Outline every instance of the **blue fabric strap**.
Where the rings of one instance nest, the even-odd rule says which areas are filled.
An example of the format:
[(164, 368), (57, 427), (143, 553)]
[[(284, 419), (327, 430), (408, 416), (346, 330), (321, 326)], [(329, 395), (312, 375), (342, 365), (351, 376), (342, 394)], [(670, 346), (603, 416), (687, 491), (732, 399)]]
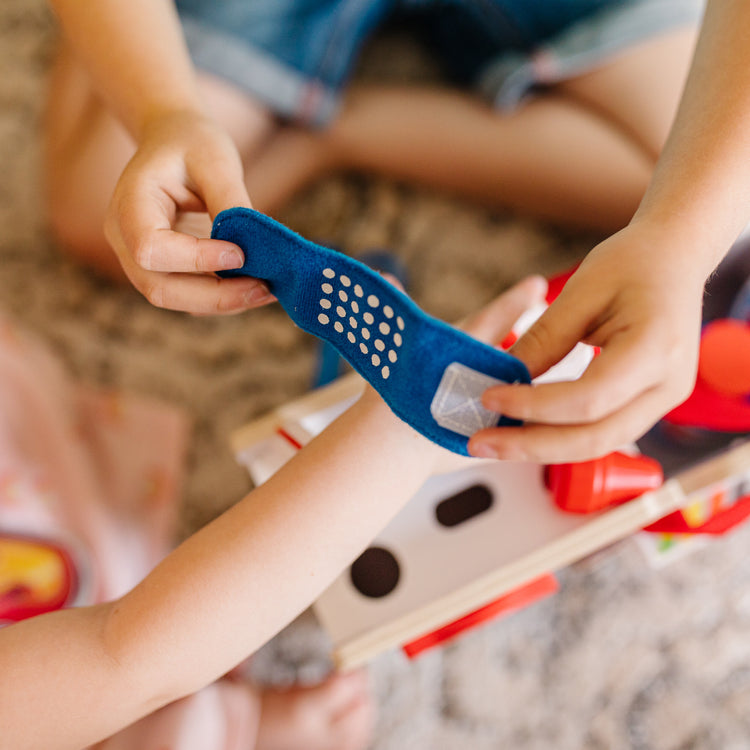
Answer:
[(250, 209), (232, 208), (216, 216), (211, 237), (236, 243), (246, 255), (243, 268), (222, 273), (226, 276), (246, 275), (265, 280), (291, 319), (304, 330), (332, 344), (360, 375), (376, 389), (395, 414), (429, 439), (454, 452), (467, 456), (468, 437), (479, 429), (500, 424), (519, 424), (481, 407), (481, 393), (496, 382), (530, 382), (529, 372), (521, 361), (507, 353), (479, 341), (422, 311), (411, 299), (365, 265), (341, 253), (312, 243), (267, 216)]

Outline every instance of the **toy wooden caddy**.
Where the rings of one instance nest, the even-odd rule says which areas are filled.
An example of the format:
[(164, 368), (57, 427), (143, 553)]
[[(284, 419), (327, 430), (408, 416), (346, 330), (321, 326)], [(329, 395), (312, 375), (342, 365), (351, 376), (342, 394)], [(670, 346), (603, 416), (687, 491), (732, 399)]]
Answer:
[[(662, 470), (658, 462), (637, 452), (611, 454), (600, 461), (544, 467), (533, 463), (483, 462), (462, 471), (431, 478), (353, 564), (315, 602), (313, 609), (332, 640), (334, 661), (342, 668), (353, 667), (392, 647), (401, 647), (411, 657), (493, 617), (524, 606), (557, 590), (554, 572), (610, 544), (648, 527), (661, 531), (723, 533), (750, 514), (750, 442), (728, 435), (698, 458), (692, 455), (662, 483)], [(262, 483), (359, 396), (363, 382), (353, 373), (301, 398), (236, 431), (231, 438), (234, 452), (256, 483)]]
[[(363, 554), (321, 595), (313, 609), (333, 642), (333, 658), (342, 669), (359, 665), (386, 649), (400, 647), (411, 657), (491, 618), (526, 605), (557, 590), (554, 572), (608, 545), (643, 530), (668, 535), (724, 534), (750, 517), (750, 243), (730, 254), (708, 284), (696, 386), (692, 394), (633, 446), (593, 462), (545, 466), (531, 463), (477, 462), (475, 467), (430, 478)], [(263, 482), (357, 398), (364, 384), (353, 373), (280, 408), (233, 433), (232, 446), (239, 462), (246, 466), (256, 485)], [(569, 274), (551, 280), (548, 303), (562, 287)]]

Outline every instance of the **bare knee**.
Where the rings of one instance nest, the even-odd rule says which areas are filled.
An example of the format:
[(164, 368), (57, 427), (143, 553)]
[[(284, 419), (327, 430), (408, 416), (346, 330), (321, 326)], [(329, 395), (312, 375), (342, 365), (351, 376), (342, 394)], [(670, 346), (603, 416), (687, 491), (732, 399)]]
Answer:
[(107, 277), (118, 280), (124, 280), (125, 276), (116, 257), (104, 236), (104, 221), (110, 197), (119, 173), (119, 165), (103, 163), (97, 165), (97, 146), (82, 140), (67, 148), (49, 149), (45, 156), (45, 204), (48, 226), (60, 249)]
[(48, 228), (61, 250), (104, 276), (120, 281), (126, 278), (116, 257), (105, 237), (104, 222), (110, 196), (114, 188), (118, 172), (105, 166), (103, 171), (92, 164), (92, 155), (84, 145), (74, 147), (48, 151), (45, 157), (45, 206)]
[(125, 278), (118, 261), (105, 239), (103, 225), (108, 202), (120, 172), (132, 154), (134, 146), (124, 129), (105, 108), (95, 91), (86, 72), (64, 44), (59, 51), (52, 70), (44, 122), (43, 168), (44, 172), (46, 213), (49, 229), (63, 250), (108, 277), (118, 279)]
[(116, 281), (125, 281), (126, 277), (116, 256), (106, 240), (103, 229), (103, 217), (94, 218), (84, 207), (55, 190), (47, 198), (47, 217), (49, 229), (59, 248), (67, 254), (103, 276)]
[(689, 68), (697, 35), (697, 28), (685, 27), (648, 40), (621, 54), (609, 63), (595, 70), (559, 85), (560, 90), (586, 105), (611, 124), (619, 128), (655, 163), (671, 128)]

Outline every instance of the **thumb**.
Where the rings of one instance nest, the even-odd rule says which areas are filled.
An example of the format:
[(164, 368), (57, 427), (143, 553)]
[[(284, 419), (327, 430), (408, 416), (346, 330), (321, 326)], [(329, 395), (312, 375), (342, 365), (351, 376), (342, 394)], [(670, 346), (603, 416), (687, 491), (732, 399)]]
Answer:
[(240, 157), (236, 150), (232, 149), (229, 153), (223, 152), (211, 160), (211, 165), (207, 166), (202, 159), (193, 176), (199, 190), (201, 197), (212, 220), (222, 211), (229, 208), (238, 207), (253, 208), (244, 179), (244, 171)]
[(563, 359), (586, 335), (585, 319), (581, 317), (580, 306), (569, 303), (561, 294), (513, 345), (508, 351), (526, 364), (532, 378), (536, 378)]

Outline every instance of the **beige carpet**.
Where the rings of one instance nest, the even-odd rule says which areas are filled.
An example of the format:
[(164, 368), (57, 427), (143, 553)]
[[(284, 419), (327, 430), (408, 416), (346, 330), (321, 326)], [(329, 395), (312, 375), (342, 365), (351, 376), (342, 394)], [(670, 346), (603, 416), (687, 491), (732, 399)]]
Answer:
[[(531, 749), (586, 750), (633, 747), (638, 750), (737, 749), (750, 747), (750, 560), (747, 554), (749, 527), (658, 572), (650, 570), (631, 541), (610, 549), (562, 573), (562, 591), (550, 600), (463, 638), (454, 645), (410, 663), (395, 653), (378, 658), (371, 671), (382, 708), (375, 750)], [(315, 342), (294, 328), (278, 308), (227, 319), (198, 319), (154, 309), (133, 290), (111, 288), (57, 254), (46, 231), (40, 205), (38, 125), (48, 64), (56, 29), (42, 0), (4, 0), (0, 7), (0, 300), (3, 308), (46, 339), (82, 379), (157, 395), (188, 408), (195, 426), (182, 530), (194, 529), (247, 492), (250, 483), (229, 452), (227, 438), (232, 428), (308, 390), (315, 364)], [(586, 252), (593, 238), (566, 236), (536, 223), (423, 192), (362, 178), (329, 180), (313, 188), (286, 211), (282, 219), (302, 233), (354, 253), (376, 247), (390, 248), (404, 260), (411, 274), (410, 292), (425, 309), (450, 321), (467, 312), (528, 272), (550, 273), (567, 267)], [(256, 664), (263, 675), (281, 681), (317, 671), (326, 646), (312, 619), (305, 615), (265, 648)], [(380, 58), (375, 51), (368, 60), (367, 75), (425, 74), (421, 60), (398, 38)]]

